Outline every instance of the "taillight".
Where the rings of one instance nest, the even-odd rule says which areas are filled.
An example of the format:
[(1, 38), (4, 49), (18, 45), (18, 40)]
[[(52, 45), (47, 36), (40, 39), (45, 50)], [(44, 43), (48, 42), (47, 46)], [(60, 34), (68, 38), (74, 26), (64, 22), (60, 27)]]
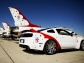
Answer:
[(20, 43), (24, 43), (24, 39), (20, 39)]

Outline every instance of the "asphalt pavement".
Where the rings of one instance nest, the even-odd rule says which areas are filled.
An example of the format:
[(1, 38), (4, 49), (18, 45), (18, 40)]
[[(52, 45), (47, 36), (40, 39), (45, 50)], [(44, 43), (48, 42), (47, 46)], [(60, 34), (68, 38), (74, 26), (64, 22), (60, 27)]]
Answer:
[(62, 50), (53, 55), (47, 55), (42, 52), (35, 51), (33, 50), (27, 51), (24, 49), (19, 47), (18, 41), (10, 40), (5, 40), (1, 38), (0, 39), (0, 63), (84, 63), (84, 51), (78, 50)]

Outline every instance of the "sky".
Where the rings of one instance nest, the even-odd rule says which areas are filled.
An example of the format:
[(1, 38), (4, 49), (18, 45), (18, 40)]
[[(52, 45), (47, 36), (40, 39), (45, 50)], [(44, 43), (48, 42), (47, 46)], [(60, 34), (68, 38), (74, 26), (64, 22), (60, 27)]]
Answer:
[(0, 0), (0, 27), (3, 27), (2, 22), (7, 22), (10, 26), (14, 26), (14, 21), (12, 16), (8, 8), (9, 7), (14, 7), (19, 9), (28, 20), (32, 23), (43, 27), (44, 28), (48, 28), (56, 26), (58, 26), (72, 28), (75, 33), (76, 31), (76, 33), (84, 36), (84, 0)]

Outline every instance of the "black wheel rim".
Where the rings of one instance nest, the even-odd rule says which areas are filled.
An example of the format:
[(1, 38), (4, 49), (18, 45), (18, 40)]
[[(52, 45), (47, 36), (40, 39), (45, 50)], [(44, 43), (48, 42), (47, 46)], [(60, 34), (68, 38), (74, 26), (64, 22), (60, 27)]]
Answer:
[(52, 54), (56, 52), (56, 43), (53, 41), (49, 41), (46, 45), (46, 49), (49, 54)]
[(82, 48), (84, 51), (84, 40), (82, 43)]

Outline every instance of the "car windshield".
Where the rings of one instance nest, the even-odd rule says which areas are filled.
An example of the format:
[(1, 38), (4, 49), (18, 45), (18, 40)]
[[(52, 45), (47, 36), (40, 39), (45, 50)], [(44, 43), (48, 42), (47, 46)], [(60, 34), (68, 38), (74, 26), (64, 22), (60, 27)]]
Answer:
[(51, 28), (44, 28), (46, 29), (41, 29), (36, 32), (40, 32)]

